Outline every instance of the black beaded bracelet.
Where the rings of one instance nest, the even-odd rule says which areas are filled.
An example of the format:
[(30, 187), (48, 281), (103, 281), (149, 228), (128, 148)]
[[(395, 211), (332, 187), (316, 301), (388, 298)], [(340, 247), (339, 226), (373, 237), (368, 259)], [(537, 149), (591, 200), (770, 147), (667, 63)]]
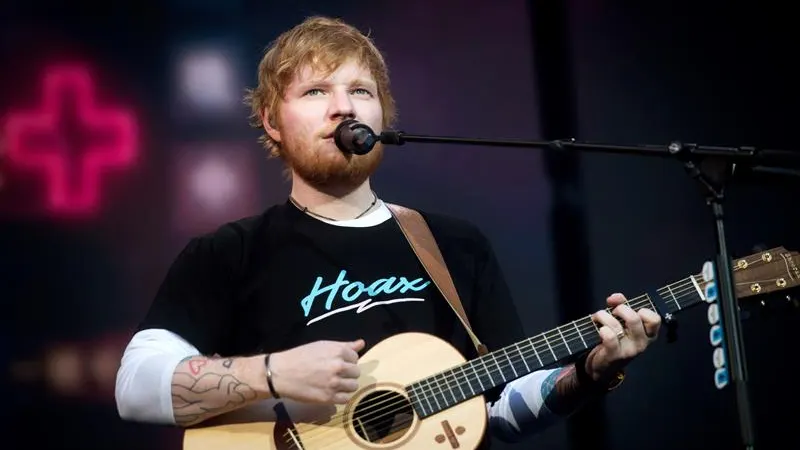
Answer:
[(267, 379), (268, 387), (273, 398), (279, 399), (280, 397), (274, 387), (272, 377), (272, 372), (269, 363), (271, 354), (267, 353), (265, 357), (265, 364), (267, 375)]

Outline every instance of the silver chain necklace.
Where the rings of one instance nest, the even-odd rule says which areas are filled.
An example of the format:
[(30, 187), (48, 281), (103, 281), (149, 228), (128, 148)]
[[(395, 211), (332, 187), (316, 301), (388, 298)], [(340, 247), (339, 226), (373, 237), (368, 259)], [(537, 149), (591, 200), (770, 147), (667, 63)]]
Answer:
[[(289, 200), (299, 209), (303, 212), (317, 217), (331, 221), (337, 222), (341, 220), (328, 217), (314, 212), (310, 210), (306, 207), (299, 204), (290, 194)], [(362, 212), (354, 218), (349, 220), (354, 220), (362, 217), (369, 211), (374, 207), (377, 202), (377, 196), (375, 192), (371, 191), (373, 195), (373, 200), (369, 206)]]

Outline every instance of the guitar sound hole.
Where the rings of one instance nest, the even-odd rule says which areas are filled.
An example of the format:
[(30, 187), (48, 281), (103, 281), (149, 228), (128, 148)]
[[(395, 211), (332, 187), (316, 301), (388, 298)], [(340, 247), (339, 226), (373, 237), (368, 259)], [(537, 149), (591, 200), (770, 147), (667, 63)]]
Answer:
[(362, 398), (353, 410), (353, 420), (352, 424), (359, 437), (371, 443), (388, 443), (393, 442), (401, 438), (411, 426), (413, 421), (413, 410), (409, 400), (395, 391), (374, 391)]

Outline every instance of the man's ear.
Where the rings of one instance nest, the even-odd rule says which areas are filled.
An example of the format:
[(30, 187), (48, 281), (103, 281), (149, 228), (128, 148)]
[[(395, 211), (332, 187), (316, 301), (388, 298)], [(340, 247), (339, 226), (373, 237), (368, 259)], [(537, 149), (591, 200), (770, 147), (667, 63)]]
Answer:
[(263, 116), (262, 123), (266, 132), (274, 141), (279, 142), (281, 141), (281, 136), (280, 131), (276, 128), (275, 121), (274, 117), (271, 116), (269, 111), (265, 109)]

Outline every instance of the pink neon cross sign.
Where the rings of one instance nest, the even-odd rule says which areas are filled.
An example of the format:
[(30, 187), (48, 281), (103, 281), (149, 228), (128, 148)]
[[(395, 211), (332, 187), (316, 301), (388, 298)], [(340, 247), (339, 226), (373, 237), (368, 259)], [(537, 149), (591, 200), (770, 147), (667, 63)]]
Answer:
[[(55, 212), (84, 213), (95, 211), (99, 204), (101, 185), (101, 174), (111, 168), (122, 168), (135, 164), (137, 157), (137, 127), (133, 114), (127, 110), (102, 108), (96, 104), (94, 84), (87, 70), (81, 67), (69, 66), (50, 69), (45, 73), (41, 103), (36, 110), (11, 112), (5, 125), (8, 148), (7, 158), (11, 164), (22, 169), (37, 171), (46, 179), (47, 209)], [(74, 114), (81, 132), (88, 136), (90, 142), (68, 152), (67, 138), (59, 130), (59, 124), (68, 119), (67, 114)], [(73, 98), (75, 109), (65, 110), (64, 105), (68, 98)], [(101, 143), (91, 138), (100, 135), (111, 137)], [(46, 144), (35, 144), (37, 137), (45, 137)]]

